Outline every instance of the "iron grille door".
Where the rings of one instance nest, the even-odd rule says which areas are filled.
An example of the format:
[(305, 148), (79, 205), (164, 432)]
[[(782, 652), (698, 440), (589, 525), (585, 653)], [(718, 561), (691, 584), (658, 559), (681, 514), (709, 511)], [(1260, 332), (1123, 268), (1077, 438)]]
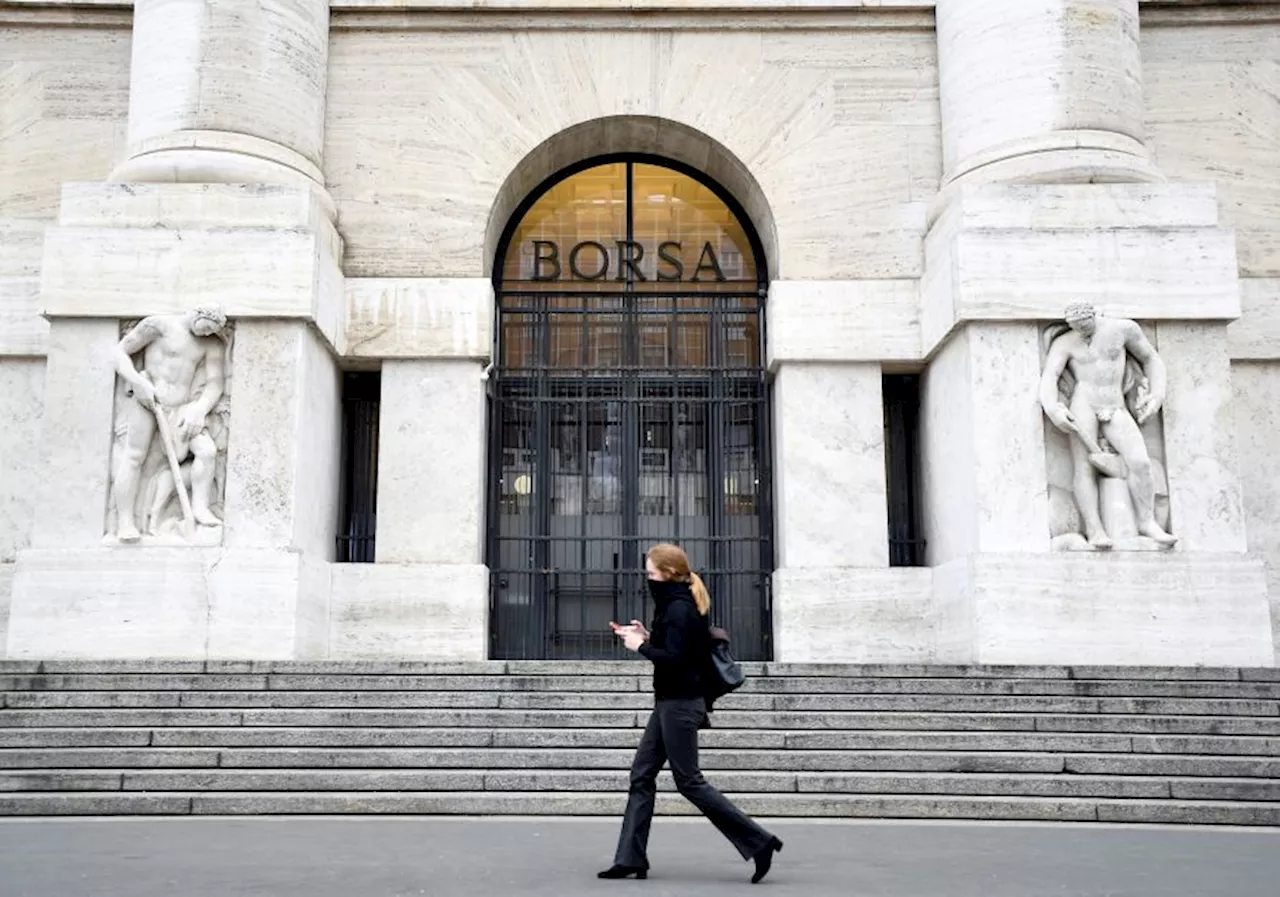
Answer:
[(644, 551), (653, 542), (673, 541), (683, 546), (712, 593), (713, 621), (733, 633), (735, 653), (745, 660), (771, 657), (770, 580), (772, 561), (769, 381), (762, 365), (765, 288), (750, 283), (660, 284), (623, 280), (561, 285), (500, 281), (498, 295), (498, 361), (491, 381), (488, 562), (491, 570), (491, 657), (502, 659), (609, 659), (625, 654), (607, 626), (610, 620), (648, 619), (652, 612), (643, 577)]

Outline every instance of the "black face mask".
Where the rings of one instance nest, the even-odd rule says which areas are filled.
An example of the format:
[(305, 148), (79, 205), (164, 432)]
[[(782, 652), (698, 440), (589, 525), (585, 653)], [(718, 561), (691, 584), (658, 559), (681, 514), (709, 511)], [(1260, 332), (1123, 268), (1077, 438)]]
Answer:
[(659, 580), (649, 579), (647, 582), (650, 594), (656, 603), (662, 603), (668, 600), (683, 588), (687, 588), (687, 584), (669, 580)]

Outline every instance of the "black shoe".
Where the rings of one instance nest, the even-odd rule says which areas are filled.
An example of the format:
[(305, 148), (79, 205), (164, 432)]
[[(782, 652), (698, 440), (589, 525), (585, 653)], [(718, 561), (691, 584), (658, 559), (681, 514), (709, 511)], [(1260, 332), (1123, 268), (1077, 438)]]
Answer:
[(624, 879), (632, 875), (638, 880), (643, 880), (647, 878), (647, 868), (621, 865), (615, 864), (609, 869), (599, 872), (597, 877), (601, 879)]
[(775, 836), (768, 844), (756, 853), (753, 858), (756, 866), (756, 870), (751, 879), (752, 884), (759, 883), (767, 874), (771, 867), (774, 853), (782, 850), (784, 843)]

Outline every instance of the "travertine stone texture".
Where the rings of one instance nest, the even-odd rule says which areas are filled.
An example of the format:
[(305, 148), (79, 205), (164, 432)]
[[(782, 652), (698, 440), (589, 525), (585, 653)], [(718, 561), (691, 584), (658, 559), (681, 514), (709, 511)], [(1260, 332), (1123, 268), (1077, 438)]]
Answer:
[(768, 364), (772, 367), (791, 361), (913, 361), (921, 359), (919, 282), (915, 280), (872, 280), (868, 281), (776, 281), (770, 284), (767, 311)]
[(1235, 362), (1231, 367), (1237, 445), (1241, 456), (1240, 472), (1249, 551), (1266, 562), (1277, 658), (1280, 663), (1280, 453), (1276, 449), (1277, 436), (1280, 432), (1280, 362)]
[(379, 428), (376, 560), (380, 563), (447, 564), (475, 565), (483, 561), (486, 407), (482, 363), (463, 360), (388, 360), (382, 367), (382, 390)]
[(1156, 343), (1168, 371), (1168, 394), (1164, 408), (1165, 456), (1168, 475), (1171, 524), (1179, 538), (1179, 550), (1243, 552), (1247, 547), (1237, 451), (1230, 363), (1227, 351), (1226, 327), (1222, 323), (1161, 321), (1156, 324)]
[(1214, 665), (1239, 666), (1270, 665), (1275, 661), (1263, 562), (1240, 554), (1177, 552), (1170, 554), (1128, 553), (1056, 553), (1038, 557), (1027, 555), (982, 555), (958, 559), (935, 571), (939, 585), (937, 601), (973, 607), (973, 663), (988, 664)]
[(48, 335), (48, 322), (39, 315), (40, 272), (43, 240), (46, 222), (38, 219), (0, 218), (0, 356), (35, 356), (44, 354)]
[(345, 313), (341, 268), (342, 243), (324, 211), (319, 191), (308, 187), (206, 184), (72, 184), (66, 186), (58, 223), (48, 229), (45, 241), (41, 298), (44, 312), (52, 317), (140, 317), (147, 314), (181, 312), (198, 305), (219, 304), (231, 318), (262, 317), (312, 320), (332, 345), (339, 341)]
[(284, 659), (325, 656), (324, 633), (314, 619), (325, 612), (312, 606), (328, 603), (327, 563), (313, 567), (295, 552), (264, 550), (226, 551), (214, 548), (147, 548), (123, 547), (70, 550), (28, 550), (20, 555), (14, 582), (9, 631), (10, 658), (233, 658)]
[(1143, 103), (1137, 0), (938, 0), (936, 12), (943, 149), (947, 182), (1083, 183), (1161, 179), (1149, 163), (1143, 140)]
[(921, 377), (920, 440), (921, 510), (928, 565), (937, 566), (952, 558), (965, 556), (977, 550), (977, 533), (974, 511), (977, 505), (976, 480), (973, 474), (977, 464), (975, 436), (975, 400), (969, 388), (971, 364), (966, 328), (959, 331), (938, 350)]
[(484, 565), (451, 564), (447, 565), (381, 564), (335, 564), (332, 568), (332, 596), (329, 652), (330, 659), (423, 658), (446, 661), (474, 661), (488, 658), (488, 619), (489, 571)]
[(492, 282), (486, 278), (441, 278), (435, 279), (353, 278), (345, 281), (346, 317), (341, 344), (341, 354), (354, 357), (400, 358), (452, 358), (489, 359), (493, 351), (495, 309)]
[(319, 560), (332, 559), (337, 528), (337, 491), (340, 444), (340, 381), (335, 362), (312, 328), (298, 322), (245, 320), (236, 324), (236, 389), (227, 468), (225, 546), (246, 549), (276, 549), (297, 551)]
[(53, 218), (58, 210), (60, 185), (69, 180), (102, 180), (124, 154), (129, 87), (129, 27), (72, 28), (27, 23), (20, 25), (0, 25), (0, 218)]
[(260, 0), (230, 3), (219, 0), (135, 0), (129, 97), (128, 160), (112, 174), (112, 180), (247, 183), (324, 183), (319, 169), (322, 154), (328, 48), (329, 6), (327, 0)]
[(884, 430), (881, 395), (881, 370), (878, 364), (789, 363), (779, 367), (774, 385), (775, 483), (776, 537), (779, 568), (840, 567), (888, 567), (888, 548)]
[[(778, 278), (884, 279), (917, 277), (927, 203), (936, 191), (941, 170), (934, 37), (927, 25), (902, 26), (900, 13), (859, 11), (835, 18), (836, 24), (764, 33), (747, 30), (658, 30), (659, 22), (638, 28), (480, 30), (420, 28), (395, 32), (335, 24), (330, 53), (325, 172), (341, 216), (349, 277), (483, 277), (494, 247), (486, 245), (489, 218), (508, 177), (549, 138), (578, 123), (606, 116), (647, 116), (670, 120), (711, 138), (753, 175), (772, 213), (778, 248), (769, 266)], [(710, 157), (712, 144), (682, 150), (683, 133), (673, 129), (657, 148), (706, 170), (729, 167)], [(545, 178), (556, 171), (554, 147), (546, 146), (544, 163), (525, 166)], [(571, 154), (574, 162), (602, 150), (598, 134)]]
[(1254, 10), (1213, 10), (1225, 21), (1213, 22), (1208, 14), (1197, 24), (1188, 24), (1188, 16), (1170, 10), (1153, 25), (1143, 24), (1142, 49), (1148, 140), (1154, 160), (1171, 181), (1216, 183), (1223, 224), (1237, 233), (1240, 276), (1280, 278), (1280, 187), (1276, 175), (1276, 160), (1280, 155), (1280, 29), (1272, 10), (1264, 6)]
[(780, 662), (819, 663), (947, 663), (968, 661), (967, 644), (961, 644), (955, 622), (940, 615), (941, 606), (933, 601), (933, 571), (927, 568), (857, 569), (848, 567), (826, 568), (781, 568), (773, 575), (775, 660)]
[(970, 323), (952, 335), (926, 369), (922, 382), (921, 416), (924, 522), (928, 563), (935, 566), (973, 552), (1043, 552), (1049, 550), (1048, 505), (1045, 487), (1044, 436), (1036, 394), (1041, 372), (1037, 326), (1029, 323)]
[(18, 551), (29, 546), (36, 508), (37, 491), (34, 487), (42, 477), (42, 429), (45, 410), (45, 363), (43, 358), (0, 358), (0, 448), (0, 537), (0, 565), (14, 561)]
[(11, 563), (0, 562), (0, 659), (7, 657), (7, 639), (13, 579), (15, 564)]
[(1211, 188), (1201, 186), (1101, 185), (987, 185), (961, 190), (930, 231), (925, 244), (927, 270), (922, 285), (921, 323), (923, 351), (930, 354), (954, 325), (967, 320), (1052, 320), (1072, 301), (1090, 301), (1106, 314), (1139, 319), (1165, 318), (1231, 320), (1241, 315), (1234, 235), (1216, 226)]
[(1242, 314), (1239, 319), (1230, 323), (1228, 327), (1228, 350), (1232, 360), (1280, 360), (1280, 278), (1250, 278), (1240, 280)]
[(59, 320), (51, 324), (44, 391), (44, 408), (50, 411), (43, 418), (38, 474), (31, 485), (37, 499), (31, 545), (39, 548), (79, 548), (99, 545), (103, 532), (103, 519), (108, 499), (109, 462), (113, 432), (113, 399), (116, 379), (114, 351), (120, 337), (117, 319), (97, 320)]

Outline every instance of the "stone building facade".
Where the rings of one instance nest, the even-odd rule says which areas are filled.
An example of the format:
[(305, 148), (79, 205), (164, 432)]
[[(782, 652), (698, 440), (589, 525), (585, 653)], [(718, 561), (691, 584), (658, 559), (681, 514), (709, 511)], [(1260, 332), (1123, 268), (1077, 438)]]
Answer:
[(516, 0), (11, 0), (0, 6), (0, 657), (541, 659), (608, 656), (607, 619), (643, 613), (639, 560), (647, 542), (673, 537), (687, 544), (744, 656), (802, 662), (1274, 664), (1280, 633), (1280, 4), (1114, 0), (699, 0), (690, 3)]

